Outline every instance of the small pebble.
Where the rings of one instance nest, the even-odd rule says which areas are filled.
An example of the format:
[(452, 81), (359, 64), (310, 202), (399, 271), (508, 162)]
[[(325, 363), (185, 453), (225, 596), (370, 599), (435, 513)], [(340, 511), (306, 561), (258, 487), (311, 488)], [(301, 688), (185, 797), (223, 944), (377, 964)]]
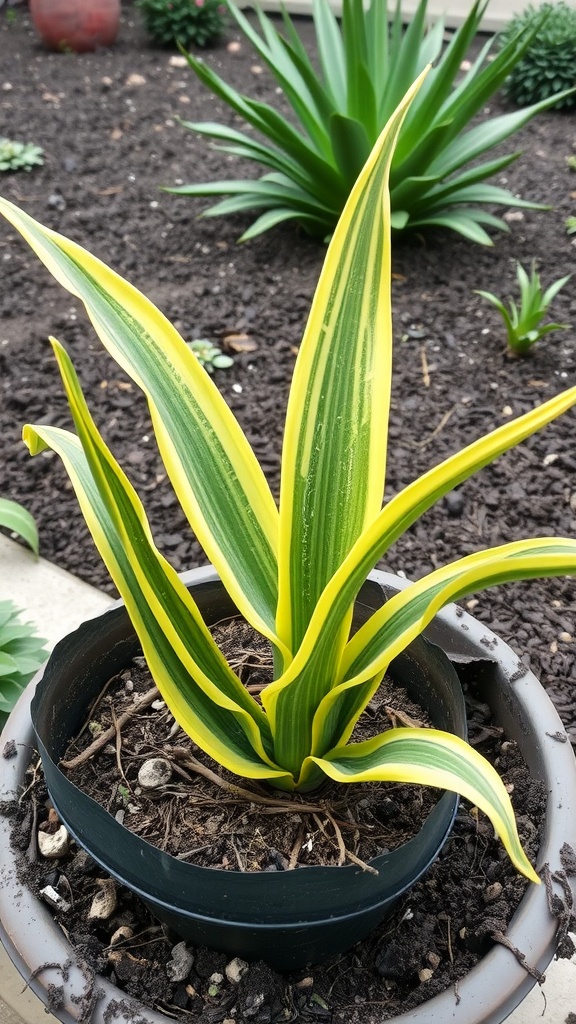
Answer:
[(296, 983), (296, 988), (300, 990), (307, 990), (313, 988), (314, 980), (312, 976), (307, 976)]
[(40, 890), (40, 895), (50, 906), (63, 912), (70, 910), (71, 904), (64, 900), (53, 886), (49, 885)]
[(174, 946), (171, 951), (172, 959), (167, 963), (166, 968), (167, 974), (171, 981), (176, 982), (183, 982), (187, 977), (194, 964), (194, 957), (183, 940)]
[(41, 855), (47, 859), (56, 859), (63, 856), (68, 852), (70, 840), (68, 832), (65, 826), (61, 825), (55, 833), (51, 834), (41, 831), (38, 832), (38, 845)]
[(111, 879), (98, 879), (96, 883), (100, 889), (94, 897), (88, 915), (89, 920), (107, 920), (113, 915), (117, 908), (118, 903), (116, 889), (116, 883)]
[(62, 213), (66, 208), (66, 202), (62, 195), (55, 193), (49, 196), (46, 202), (47, 207), (56, 209)]
[(460, 493), (456, 491), (452, 491), (445, 495), (445, 503), (449, 516), (456, 518), (462, 515), (464, 508), (464, 501)]
[(113, 946), (124, 940), (128, 940), (132, 938), (134, 934), (133, 929), (127, 925), (123, 925), (117, 929), (112, 935), (110, 939), (110, 945)]
[(248, 969), (248, 964), (243, 960), (237, 957), (236, 957), (226, 965), (225, 970), (226, 977), (231, 984), (238, 984)]
[(159, 788), (167, 784), (170, 780), (172, 776), (172, 767), (167, 759), (158, 757), (146, 760), (141, 766), (138, 773), (138, 782), (141, 787), (145, 789), (154, 789)]
[(502, 884), (499, 882), (495, 882), (486, 888), (484, 895), (484, 900), (488, 903), (493, 902), (500, 898), (503, 890)]
[(421, 983), (425, 983), (431, 980), (433, 976), (434, 972), (431, 968), (423, 968), (418, 972), (418, 976)]

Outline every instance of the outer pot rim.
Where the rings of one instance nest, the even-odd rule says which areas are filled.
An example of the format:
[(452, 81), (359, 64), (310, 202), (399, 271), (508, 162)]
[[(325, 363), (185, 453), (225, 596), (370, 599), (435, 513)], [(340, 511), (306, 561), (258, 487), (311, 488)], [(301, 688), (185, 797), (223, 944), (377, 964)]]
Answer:
[[(488, 652), (488, 660), (499, 659), (494, 688), (494, 709), (508, 732), (521, 742), (531, 728), (536, 738), (522, 747), (532, 772), (544, 781), (549, 795), (549, 808), (537, 868), (548, 862), (552, 872), (561, 869), (560, 850), (565, 841), (576, 848), (576, 765), (570, 744), (553, 737), (565, 730), (545, 691), (506, 644), (461, 609), (451, 605), (438, 615), (425, 634), (456, 661), (466, 661)], [(392, 1019), (396, 1024), (499, 1024), (521, 1001), (536, 982), (503, 946), (496, 946), (458, 984), (459, 1003), (451, 988), (413, 1010)], [(25, 979), (43, 963), (64, 963), (70, 959), (70, 946), (49, 913), (17, 880), (7, 830), (1, 830), (0, 845), (0, 938)], [(556, 949), (556, 920), (549, 914), (544, 886), (531, 886), (509, 925), (507, 936), (525, 955), (528, 963), (544, 972)], [(63, 1024), (75, 1024), (81, 1013), (81, 998), (86, 994), (86, 981), (78, 965), (70, 966), (64, 988), (64, 1005), (55, 1012)], [(4, 742), (13, 738), (18, 745), (34, 745), (29, 713), (32, 683), (20, 700), (1, 736)], [(105, 1024), (105, 1011), (112, 1001), (121, 1004), (116, 1024), (127, 1024), (135, 1019), (127, 998), (105, 979), (97, 978), (97, 986), (104, 994), (92, 1011), (91, 1024)], [(3, 762), (0, 799), (11, 799), (17, 793), (24, 759), (16, 758)], [(47, 1004), (46, 988), (50, 984), (63, 985), (62, 971), (49, 967), (30, 980), (30, 987)], [(166, 1016), (139, 1005), (138, 1024), (167, 1024)], [(401, 590), (408, 582), (388, 574), (378, 574), (378, 581)], [(212, 569), (192, 570), (197, 581), (212, 579)], [(518, 698), (520, 714), (515, 710), (513, 696)]]

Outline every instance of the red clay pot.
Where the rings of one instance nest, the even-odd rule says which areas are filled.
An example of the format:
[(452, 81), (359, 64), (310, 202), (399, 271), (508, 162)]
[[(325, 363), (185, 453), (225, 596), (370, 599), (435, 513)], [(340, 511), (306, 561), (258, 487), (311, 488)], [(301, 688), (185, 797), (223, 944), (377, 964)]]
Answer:
[(118, 32), (120, 13), (120, 0), (30, 0), (30, 11), (33, 23), (47, 48), (58, 50), (71, 50), (75, 52), (85, 52), (112, 45)]

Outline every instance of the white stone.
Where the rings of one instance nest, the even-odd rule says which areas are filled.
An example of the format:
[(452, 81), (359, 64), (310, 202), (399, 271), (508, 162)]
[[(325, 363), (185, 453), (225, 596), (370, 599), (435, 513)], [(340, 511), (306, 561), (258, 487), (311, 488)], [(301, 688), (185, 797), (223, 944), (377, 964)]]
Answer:
[(231, 984), (238, 984), (248, 969), (248, 964), (238, 957), (236, 957), (226, 965), (225, 970), (226, 977)]
[(96, 880), (99, 890), (94, 897), (88, 914), (89, 920), (108, 920), (114, 913), (117, 908), (117, 902), (116, 883), (111, 879)]
[(70, 840), (68, 832), (65, 826), (61, 825), (55, 833), (51, 834), (41, 831), (38, 832), (38, 842), (39, 850), (42, 856), (48, 859), (56, 859), (63, 856), (68, 852)]
[(172, 776), (172, 767), (167, 759), (158, 757), (146, 760), (142, 765), (138, 773), (138, 782), (141, 787), (145, 789), (154, 789), (159, 788), (167, 784), (170, 780)]

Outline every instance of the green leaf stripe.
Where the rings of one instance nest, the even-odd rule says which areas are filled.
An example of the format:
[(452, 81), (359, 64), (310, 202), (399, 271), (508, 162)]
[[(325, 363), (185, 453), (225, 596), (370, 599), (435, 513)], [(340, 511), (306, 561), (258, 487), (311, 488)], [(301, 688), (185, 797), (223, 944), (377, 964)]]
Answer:
[(515, 866), (536, 883), (540, 881), (522, 849), (509, 796), (498, 774), (488, 761), (460, 738), (439, 730), (401, 728), (392, 730), (371, 740), (334, 749), (323, 758), (311, 758), (329, 777), (339, 782), (397, 781), (437, 787), (459, 793), (488, 815)]

